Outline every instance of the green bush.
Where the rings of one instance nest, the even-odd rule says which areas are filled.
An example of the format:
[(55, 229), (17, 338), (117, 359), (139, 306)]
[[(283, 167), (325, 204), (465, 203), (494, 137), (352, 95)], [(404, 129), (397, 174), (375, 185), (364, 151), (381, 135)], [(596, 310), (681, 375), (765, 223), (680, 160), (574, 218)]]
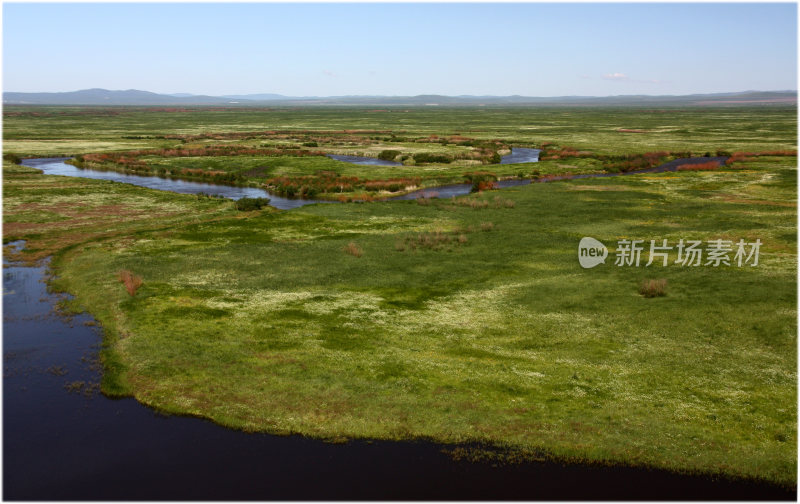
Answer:
[(394, 158), (401, 154), (401, 151), (393, 150), (383, 150), (378, 156), (378, 158), (382, 160), (386, 160), (390, 161), (396, 159)]
[(235, 208), (240, 211), (249, 211), (258, 210), (268, 205), (271, 199), (267, 198), (250, 198), (246, 197), (235, 201)]
[(3, 159), (17, 165), (21, 164), (22, 159), (17, 155), (13, 153), (7, 153), (3, 155)]
[(413, 156), (415, 162), (420, 163), (450, 163), (454, 160), (449, 156), (440, 154), (428, 153), (418, 153)]

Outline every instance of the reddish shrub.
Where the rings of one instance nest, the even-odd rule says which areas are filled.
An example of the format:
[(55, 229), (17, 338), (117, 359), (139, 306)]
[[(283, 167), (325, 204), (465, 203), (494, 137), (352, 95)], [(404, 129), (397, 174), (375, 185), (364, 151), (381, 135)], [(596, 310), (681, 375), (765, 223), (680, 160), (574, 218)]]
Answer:
[(678, 171), (702, 171), (715, 170), (719, 168), (720, 164), (716, 161), (709, 161), (711, 162), (692, 164), (684, 164), (680, 165), (675, 169)]
[(129, 295), (134, 296), (136, 292), (141, 286), (143, 282), (141, 278), (128, 270), (120, 270), (118, 274), (118, 280), (124, 284), (127, 291)]

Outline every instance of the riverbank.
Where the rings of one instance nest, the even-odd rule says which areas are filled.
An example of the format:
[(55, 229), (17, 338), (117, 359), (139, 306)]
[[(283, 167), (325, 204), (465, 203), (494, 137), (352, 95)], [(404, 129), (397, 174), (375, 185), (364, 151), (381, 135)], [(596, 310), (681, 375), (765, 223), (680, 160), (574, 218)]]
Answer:
[[(651, 470), (596, 466), (566, 466), (557, 463), (513, 460), (465, 446), (449, 446), (426, 442), (390, 442), (371, 440), (332, 444), (297, 436), (286, 437), (233, 431), (200, 419), (164, 416), (130, 399), (107, 399), (95, 391), (102, 375), (95, 361), (102, 334), (94, 320), (85, 314), (68, 317), (56, 315), (60, 296), (45, 291), (46, 266), (4, 265), (4, 499), (13, 500), (118, 500), (123, 486), (125, 498), (141, 500), (190, 499), (320, 500), (327, 499), (483, 499), (487, 500), (641, 499), (657, 494), (663, 498), (721, 499), (791, 499), (791, 491), (763, 483), (712, 479)], [(305, 484), (312, 477), (316, 485)]]
[[(202, 416), (234, 428), (328, 438), (435, 439), (440, 441), (500, 443), (522, 453), (544, 453), (561, 460), (640, 465), (687, 472), (754, 478), (794, 486), (796, 445), (794, 408), (796, 355), (788, 335), (795, 334), (794, 296), (796, 192), (793, 159), (759, 158), (743, 170), (657, 174), (526, 186), (455, 200), (310, 206), (287, 213), (260, 212), (243, 215), (191, 196), (169, 195), (173, 206), (207, 205), (212, 218), (151, 228), (131, 226), (128, 237), (99, 242), (89, 234), (54, 256), (58, 287), (78, 296), (69, 306), (89, 309), (106, 328), (104, 392), (134, 397), (163, 411)], [(618, 237), (714, 240), (723, 226), (730, 239), (759, 237), (764, 243), (760, 268), (625, 268), (611, 265), (582, 271), (574, 253), (580, 236), (592, 236), (612, 247)], [(35, 219), (62, 223), (71, 194), (91, 207), (108, 201), (99, 196), (117, 184), (59, 179), (40, 175), (6, 179), (6, 223)], [(642, 278), (667, 278), (668, 296), (648, 300), (636, 292)], [(134, 297), (118, 281), (118, 271), (128, 269), (144, 281)], [(133, 188), (119, 201), (138, 200), (152, 191)], [(43, 181), (58, 189), (59, 200), (49, 202)], [(49, 224), (30, 227), (31, 246)], [(352, 242), (360, 256), (344, 252)], [(26, 190), (34, 182), (42, 191)]]

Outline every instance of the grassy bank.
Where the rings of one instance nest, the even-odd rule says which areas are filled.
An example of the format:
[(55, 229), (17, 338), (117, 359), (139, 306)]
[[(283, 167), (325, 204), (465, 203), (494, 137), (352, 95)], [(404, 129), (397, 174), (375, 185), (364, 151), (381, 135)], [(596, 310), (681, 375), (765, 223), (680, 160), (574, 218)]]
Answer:
[[(480, 440), (534, 453), (575, 460), (633, 464), (759, 478), (792, 485), (796, 471), (796, 170), (791, 159), (761, 158), (746, 170), (667, 174), (534, 185), (455, 200), (312, 206), (300, 210), (232, 215), (167, 229), (139, 230), (124, 240), (87, 241), (56, 256), (57, 286), (77, 295), (75, 306), (91, 310), (108, 330), (104, 391), (130, 395), (168, 412), (205, 416), (230, 427), (325, 437), (431, 438), (442, 441)], [(762, 239), (759, 267), (617, 267), (611, 262), (591, 270), (581, 270), (574, 254), (581, 236), (593, 236), (613, 248), (617, 239)], [(666, 278), (668, 296), (647, 299), (637, 292), (643, 279)], [(144, 281), (133, 297), (118, 279), (120, 270), (130, 271)], [(107, 187), (81, 180), (87, 190), (103, 194)], [(186, 205), (214, 204), (168, 194)], [(347, 252), (351, 242), (361, 257)]]

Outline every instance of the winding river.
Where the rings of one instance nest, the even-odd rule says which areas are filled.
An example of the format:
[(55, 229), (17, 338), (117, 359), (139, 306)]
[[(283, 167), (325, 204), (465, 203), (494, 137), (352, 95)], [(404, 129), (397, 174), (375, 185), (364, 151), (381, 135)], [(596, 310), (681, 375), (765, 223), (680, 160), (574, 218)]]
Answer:
[[(270, 205), (285, 210), (296, 208), (315, 203), (332, 203), (332, 201), (307, 199), (284, 198), (259, 188), (223, 185), (182, 180), (171, 178), (126, 174), (113, 171), (106, 171), (78, 168), (65, 162), (68, 158), (36, 158), (23, 160), (22, 164), (42, 170), (46, 174), (116, 181), (155, 189), (187, 194), (212, 194), (235, 200), (245, 197), (270, 197)], [(673, 171), (681, 164), (705, 163), (711, 161), (725, 162), (725, 157), (677, 159), (653, 168), (621, 173), (603, 173), (568, 175), (546, 178), (542, 182), (572, 179), (595, 178)], [(408, 200), (423, 197), (446, 198), (468, 194), (471, 189), (471, 184), (449, 184), (435, 187), (420, 189), (404, 195), (388, 198), (392, 200)], [(497, 188), (504, 188), (530, 184), (531, 179), (511, 179), (497, 181)], [(532, 159), (533, 153), (517, 153), (518, 150), (534, 151), (538, 161), (538, 149), (519, 149), (515, 148), (510, 156), (516, 155), (516, 159)], [(373, 160), (376, 158), (358, 158), (364, 160)]]
[[(108, 399), (96, 390), (101, 377), (96, 355), (103, 335), (92, 318), (85, 313), (67, 319), (53, 310), (60, 297), (46, 291), (47, 263), (32, 268), (4, 262), (3, 279), (3, 498), (9, 500), (242, 500), (394, 499), (399, 500), (480, 500), (717, 499), (793, 500), (796, 493), (767, 484), (678, 474), (660, 470), (537, 462), (506, 465), (453, 459), (443, 451), (454, 447), (423, 441), (392, 442), (360, 440), (335, 445), (299, 436), (253, 434), (227, 429), (202, 419), (161, 415), (131, 399)], [(64, 160), (43, 159), (24, 163), (53, 174)], [(23, 241), (9, 246), (23, 248)]]

